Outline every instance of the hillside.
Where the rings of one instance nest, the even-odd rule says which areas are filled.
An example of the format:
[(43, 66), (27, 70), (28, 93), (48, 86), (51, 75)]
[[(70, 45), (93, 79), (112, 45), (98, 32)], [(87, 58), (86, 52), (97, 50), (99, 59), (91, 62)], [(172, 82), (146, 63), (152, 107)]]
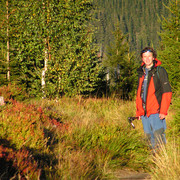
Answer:
[(169, 13), (163, 4), (167, 4), (167, 0), (160, 1), (162, 0), (95, 0), (97, 7), (96, 18), (99, 22), (96, 22), (97, 31), (96, 35), (98, 43), (104, 48), (112, 42), (112, 33), (115, 29), (115, 25), (118, 24), (123, 33), (128, 35), (128, 39), (130, 46), (130, 50), (140, 51), (143, 47), (153, 45), (156, 49), (159, 45), (160, 38), (158, 33), (160, 32), (161, 28), (161, 24), (159, 20), (162, 16), (167, 17)]

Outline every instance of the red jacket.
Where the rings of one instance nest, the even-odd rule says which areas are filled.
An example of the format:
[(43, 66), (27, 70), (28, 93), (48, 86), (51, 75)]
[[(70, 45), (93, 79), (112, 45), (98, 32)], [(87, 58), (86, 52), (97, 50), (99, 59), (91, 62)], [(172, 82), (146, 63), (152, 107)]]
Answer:
[[(172, 94), (171, 88), (170, 84), (168, 80), (168, 76), (166, 70), (162, 67), (160, 67), (161, 63), (159, 60), (155, 59), (154, 64), (150, 71), (148, 72), (147, 91), (146, 103), (144, 104), (143, 105), (142, 94), (142, 86), (144, 78), (144, 71), (143, 69), (145, 65), (143, 62), (140, 68), (138, 68), (138, 85), (136, 101), (136, 116), (138, 116), (147, 115), (148, 117), (152, 114), (158, 113), (162, 114), (167, 115), (167, 112), (170, 105)], [(159, 68), (156, 67), (160, 66), (159, 67)]]

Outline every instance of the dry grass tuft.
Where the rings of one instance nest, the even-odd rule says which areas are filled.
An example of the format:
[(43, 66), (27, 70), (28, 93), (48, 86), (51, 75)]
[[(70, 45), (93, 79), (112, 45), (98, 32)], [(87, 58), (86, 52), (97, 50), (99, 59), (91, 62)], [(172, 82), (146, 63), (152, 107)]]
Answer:
[(155, 166), (153, 167), (151, 171), (152, 171), (151, 176), (152, 176), (152, 180), (179, 180), (180, 174), (180, 147), (178, 143), (177, 144), (178, 140), (173, 140), (175, 141), (169, 141), (167, 145), (161, 144), (159, 152), (155, 153), (155, 154), (152, 159), (152, 163), (153, 162)]

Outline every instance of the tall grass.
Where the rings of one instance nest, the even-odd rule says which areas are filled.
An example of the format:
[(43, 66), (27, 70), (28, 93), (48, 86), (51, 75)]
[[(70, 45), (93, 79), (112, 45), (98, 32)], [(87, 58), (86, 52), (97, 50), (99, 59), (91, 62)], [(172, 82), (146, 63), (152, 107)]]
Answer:
[(180, 178), (180, 108), (180, 103), (179, 94), (177, 94), (177, 95), (173, 100), (172, 104), (173, 104), (170, 108), (170, 114), (167, 121), (168, 126), (167, 133), (167, 145), (161, 144), (160, 151), (155, 154), (156, 155), (152, 157), (152, 161), (154, 165), (150, 172), (153, 180), (179, 180)]
[[(59, 136), (61, 139), (56, 148), (58, 162), (60, 162), (57, 166), (58, 171), (60, 176), (64, 176), (71, 177), (73, 173), (75, 178), (86, 177), (91, 179), (105, 177), (110, 168), (120, 168), (127, 167), (138, 170), (139, 169), (145, 169), (148, 161), (148, 149), (142, 138), (142, 134), (135, 130), (132, 130), (128, 122), (127, 117), (132, 115), (135, 113), (134, 102), (127, 102), (115, 99), (73, 99), (63, 98), (58, 101), (46, 101), (37, 102), (43, 109), (55, 112), (62, 116), (61, 121), (65, 123), (69, 121), (70, 125), (67, 133)], [(74, 172), (76, 166), (76, 174)]]
[(63, 121), (73, 121), (73, 124), (74, 123), (91, 126), (89, 125), (94, 125), (94, 123), (99, 122), (103, 120), (105, 122), (113, 122), (113, 124), (124, 124), (126, 127), (128, 120), (127, 122), (127, 117), (131, 115), (131, 116), (135, 114), (135, 106), (134, 102), (128, 102), (120, 100), (114, 99), (91, 99), (93, 98), (85, 99), (78, 99), (62, 98), (61, 100), (57, 101), (46, 101), (37, 102), (43, 109), (47, 109), (48, 110), (53, 111), (61, 115), (62, 115)]
[[(39, 100), (34, 100), (24, 103), (10, 103), (2, 107), (0, 114), (0, 131), (1, 139), (6, 140), (0, 147), (0, 160), (5, 161), (7, 165), (12, 164), (14, 173), (11, 177), (18, 173), (23, 177), (33, 177), (36, 179), (107, 179), (113, 179), (113, 171), (118, 168), (122, 169), (127, 168), (138, 171), (149, 171), (156, 162), (151, 160), (150, 152), (148, 146), (144, 140), (144, 136), (142, 127), (142, 123), (138, 120), (134, 122), (136, 129), (132, 129), (128, 122), (128, 117), (135, 114), (135, 101), (123, 101), (115, 98), (105, 99), (92, 99), (94, 98), (82, 99), (81, 97), (73, 98), (64, 98), (57, 100), (49, 100), (45, 99)], [(19, 154), (21, 155), (26, 154), (25, 159), (21, 160)], [(25, 172), (24, 163), (28, 166), (29, 170)], [(10, 158), (11, 150), (15, 156)], [(33, 169), (33, 174), (30, 174), (30, 169)], [(31, 166), (33, 161), (36, 166)], [(153, 172), (158, 173), (154, 168)], [(30, 162), (28, 157), (31, 157)], [(21, 162), (19, 164), (15, 162)]]
[(179, 180), (180, 174), (180, 148), (179, 139), (174, 139), (173, 141), (167, 142), (169, 143), (165, 146), (164, 144), (161, 144), (160, 149), (160, 151), (156, 153), (155, 154), (152, 159), (153, 164), (154, 162), (154, 167), (152, 167), (151, 172), (151, 174), (152, 180)]

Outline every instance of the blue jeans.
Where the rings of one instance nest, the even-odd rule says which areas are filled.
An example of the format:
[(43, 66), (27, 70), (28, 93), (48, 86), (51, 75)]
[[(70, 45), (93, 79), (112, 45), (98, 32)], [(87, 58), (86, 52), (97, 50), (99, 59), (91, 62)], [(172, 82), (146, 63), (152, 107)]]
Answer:
[(145, 116), (141, 116), (144, 132), (148, 140), (151, 144), (151, 145), (154, 150), (157, 146), (158, 148), (158, 144), (164, 142), (162, 143), (166, 144), (166, 139), (165, 135), (166, 123), (165, 119), (161, 120), (159, 117), (159, 116), (158, 112), (157, 114), (151, 114), (149, 117)]

